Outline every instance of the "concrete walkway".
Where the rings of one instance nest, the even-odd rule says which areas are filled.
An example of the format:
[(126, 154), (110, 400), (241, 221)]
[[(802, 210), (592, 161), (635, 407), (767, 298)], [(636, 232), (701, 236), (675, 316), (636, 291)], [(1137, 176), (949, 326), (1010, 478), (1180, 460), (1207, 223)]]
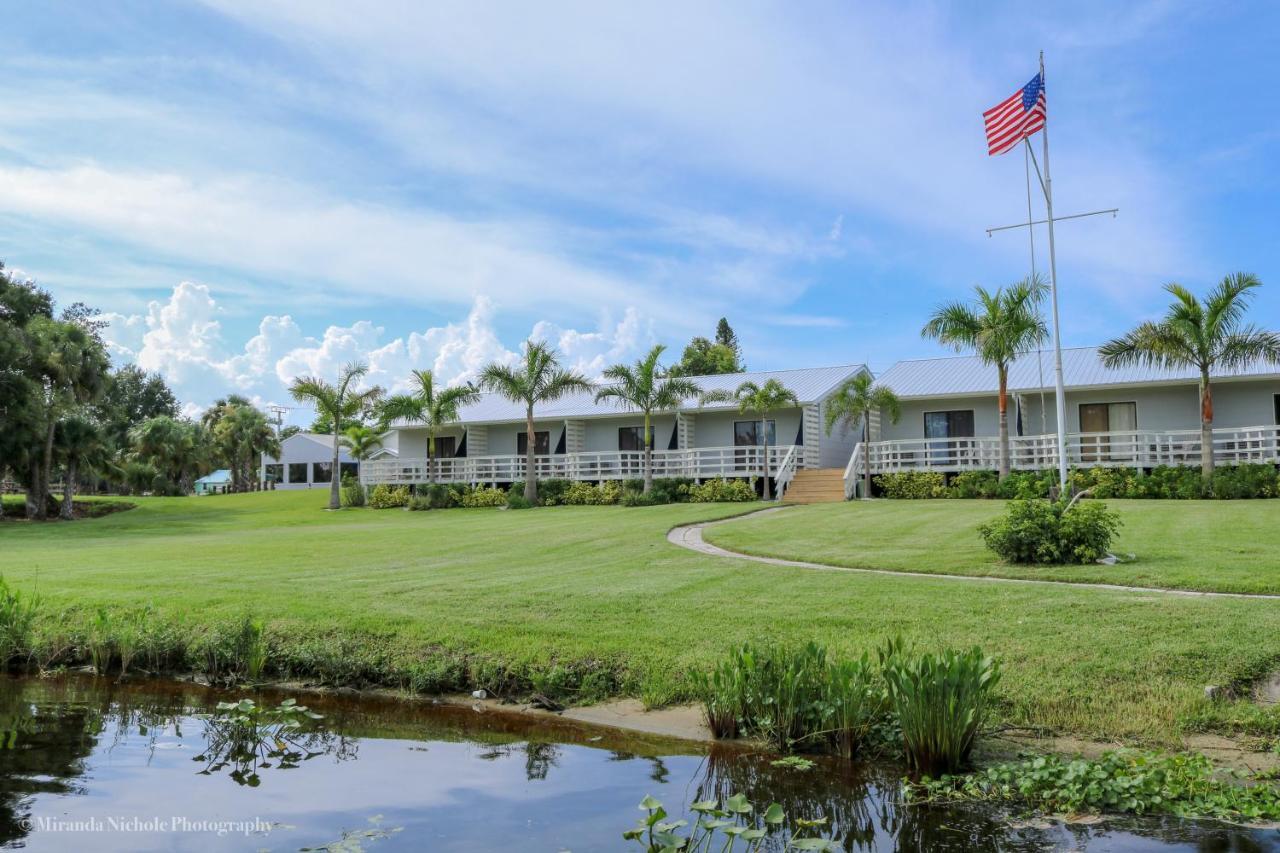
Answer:
[(793, 511), (792, 507), (778, 506), (721, 520), (682, 526), (671, 529), (666, 536), (669, 542), (680, 547), (710, 556), (750, 561), (772, 565), (821, 571), (857, 573), (965, 582), (996, 583), (1064, 587), (1190, 597), (1280, 600), (1280, 595), (1200, 591), (1086, 582), (1079, 583), (1064, 581), (932, 573), (845, 567), (812, 562), (754, 555), (731, 551), (703, 540), (703, 530), (709, 527), (735, 522), (747, 517)]

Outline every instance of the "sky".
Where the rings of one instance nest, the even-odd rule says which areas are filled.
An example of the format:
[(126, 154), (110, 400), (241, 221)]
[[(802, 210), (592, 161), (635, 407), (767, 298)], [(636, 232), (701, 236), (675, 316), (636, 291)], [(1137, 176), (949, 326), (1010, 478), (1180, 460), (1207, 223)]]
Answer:
[[(0, 51), (0, 261), (52, 291), (62, 304), (83, 300), (104, 312), (113, 360), (163, 372), (191, 413), (229, 391), (288, 406), (287, 381), (299, 374), (333, 375), (348, 360), (368, 361), (371, 382), (403, 389), (411, 369), (429, 367), (448, 382), (465, 381), (491, 360), (511, 360), (529, 336), (555, 344), (566, 363), (590, 374), (664, 343), (672, 362), (692, 335), (711, 335), (721, 315), (735, 326), (752, 370), (866, 362), (877, 373), (900, 359), (942, 354), (918, 332), (935, 305), (1027, 276), (1033, 260), (1026, 229), (988, 235), (984, 229), (1027, 219), (1024, 155), (987, 156), (980, 114), (1029, 81), (1044, 49), (1055, 213), (1120, 208), (1119, 214), (1062, 222), (1055, 229), (1064, 345), (1095, 345), (1160, 312), (1170, 280), (1203, 292), (1232, 270), (1252, 271), (1263, 279), (1253, 319), (1280, 327), (1280, 5), (1269, 3), (778, 3), (707, 0), (697, 3), (290, 2), (4, 2), (4, 49)], [(1047, 270), (1046, 233), (1036, 231), (1036, 269)]]

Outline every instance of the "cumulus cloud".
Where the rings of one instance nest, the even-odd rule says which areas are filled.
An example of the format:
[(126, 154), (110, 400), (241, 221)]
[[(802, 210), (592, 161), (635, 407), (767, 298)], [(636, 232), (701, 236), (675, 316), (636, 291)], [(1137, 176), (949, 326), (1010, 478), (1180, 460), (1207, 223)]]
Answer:
[[(232, 392), (244, 395), (259, 405), (292, 404), (286, 389), (296, 375), (336, 376), (342, 365), (358, 360), (370, 365), (366, 385), (377, 384), (393, 392), (407, 389), (410, 370), (430, 367), (441, 382), (457, 384), (475, 379), (486, 363), (515, 363), (523, 341), (505, 345), (496, 331), (496, 307), (487, 296), (476, 296), (465, 319), (388, 339), (385, 328), (363, 318), (347, 326), (330, 325), (319, 337), (308, 336), (291, 316), (263, 316), (257, 331), (238, 351), (227, 343), (218, 317), (223, 312), (208, 285), (181, 281), (166, 300), (152, 301), (144, 315), (109, 314), (103, 336), (116, 364), (131, 362), (165, 377), (183, 403), (183, 415), (197, 415), (215, 398)], [(584, 331), (544, 321), (535, 322), (528, 337), (547, 341), (560, 351), (564, 365), (596, 377), (610, 364), (633, 359), (653, 343), (652, 323), (630, 306), (619, 321), (603, 314), (597, 329)], [(305, 425), (311, 413), (299, 411), (289, 420)]]

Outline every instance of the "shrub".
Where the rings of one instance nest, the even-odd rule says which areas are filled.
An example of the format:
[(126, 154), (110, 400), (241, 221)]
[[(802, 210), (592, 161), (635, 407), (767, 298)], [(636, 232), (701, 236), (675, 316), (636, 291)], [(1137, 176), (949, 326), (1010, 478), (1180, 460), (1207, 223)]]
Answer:
[(620, 502), (622, 506), (630, 507), (653, 506), (661, 502), (656, 500), (652, 492), (648, 494), (638, 491), (627, 490), (623, 492)]
[(1213, 498), (1226, 499), (1274, 498), (1280, 495), (1280, 476), (1274, 466), (1266, 464), (1243, 464), (1241, 465), (1216, 468), (1211, 479), (1208, 491)]
[(377, 484), (368, 497), (368, 506), (374, 509), (381, 509), (408, 506), (410, 494), (408, 486), (393, 487), (387, 484)]
[(699, 503), (718, 502), (745, 502), (757, 500), (757, 496), (753, 484), (743, 480), (729, 480), (717, 478), (706, 481), (700, 485), (693, 485), (688, 488), (688, 496), (690, 501)]
[(17, 661), (30, 658), (34, 650), (33, 636), (36, 616), (40, 606), (40, 598), (35, 595), (26, 595), (9, 587), (2, 577), (0, 577), (0, 659), (0, 667), (7, 667)]
[(1008, 500), (1015, 499), (1024, 500), (1048, 497), (1051, 491), (1058, 483), (1058, 473), (1053, 470), (1012, 472), (1003, 480), (998, 482), (996, 497)]
[(1124, 467), (1095, 467), (1070, 470), (1068, 484), (1073, 494), (1090, 488), (1092, 496), (1099, 499), (1126, 498), (1135, 497), (1137, 490), (1137, 482), (1141, 475), (1136, 469)]
[(521, 494), (513, 492), (508, 492), (506, 496), (506, 504), (509, 509), (517, 510), (524, 509), (529, 509), (535, 506), (533, 502), (529, 501)]
[(572, 482), (565, 491), (561, 502), (567, 505), (604, 505), (615, 504), (619, 502), (623, 493), (621, 484), (616, 481), (606, 481), (596, 485), (584, 482)]
[(992, 692), (1000, 677), (999, 664), (976, 647), (964, 653), (949, 649), (935, 655), (905, 656), (892, 649), (885, 657), (884, 674), (891, 703), (901, 728), (903, 745), (908, 765), (918, 773), (933, 776), (958, 770), (967, 761), (990, 707)]
[(507, 504), (507, 493), (498, 488), (479, 487), (461, 495), (461, 505), (468, 508), (487, 507), (499, 507)]
[[(459, 488), (442, 482), (416, 486), (408, 507), (413, 510), (421, 510), (444, 509), (458, 506), (462, 500)], [(461, 487), (464, 492), (466, 487)]]
[[(537, 484), (538, 498), (538, 503), (543, 506), (556, 506), (564, 503), (563, 496), (572, 484), (570, 480), (559, 478), (550, 478), (552, 479), (539, 480)], [(516, 481), (510, 485), (509, 493), (523, 496), (524, 486), (524, 481)]]
[(920, 470), (909, 470), (880, 475), (875, 478), (875, 482), (885, 497), (892, 499), (927, 499), (947, 497), (944, 476), (941, 472)]
[(691, 478), (678, 477), (680, 478), (658, 478), (654, 480), (650, 494), (656, 503), (673, 503), (687, 501), (689, 497), (689, 491), (695, 481)]
[(1203, 497), (1205, 489), (1199, 468), (1184, 466), (1158, 466), (1144, 477), (1135, 478), (1133, 497), (1138, 498), (1173, 499), (1194, 499)]
[(366, 505), (367, 496), (365, 488), (356, 477), (348, 474), (341, 479), (341, 506), (348, 507), (362, 507)]
[(1065, 501), (1017, 500), (1010, 502), (1005, 516), (980, 526), (979, 530), (988, 548), (1009, 563), (1091, 563), (1106, 555), (1121, 523), (1118, 515), (1100, 502), (1088, 501), (1079, 502), (1068, 511)]
[(996, 497), (998, 486), (998, 478), (996, 473), (991, 471), (967, 471), (956, 475), (952, 480), (949, 491), (949, 496), (953, 498), (970, 499), (987, 499)]

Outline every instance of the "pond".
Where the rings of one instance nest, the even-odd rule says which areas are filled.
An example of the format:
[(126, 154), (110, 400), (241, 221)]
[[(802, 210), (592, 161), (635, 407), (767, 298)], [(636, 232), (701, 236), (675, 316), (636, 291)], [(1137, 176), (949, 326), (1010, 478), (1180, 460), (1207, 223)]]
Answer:
[[(677, 814), (694, 801), (740, 793), (760, 807), (779, 801), (789, 818), (829, 818), (828, 834), (845, 850), (1141, 850), (1258, 851), (1280, 849), (1280, 832), (1174, 820), (1132, 820), (1090, 825), (1021, 820), (996, 810), (972, 807), (903, 806), (898, 800), (897, 773), (891, 768), (822, 761), (807, 772), (774, 765), (775, 755), (582, 727), (565, 721), (385, 697), (301, 693), (296, 698), (324, 717), (310, 729), (288, 734), (290, 758), (268, 757), (265, 766), (231, 760), (221, 746), (225, 732), (208, 719), (217, 702), (246, 696), (183, 683), (146, 681), (121, 684), (84, 675), (43, 679), (0, 679), (0, 835), (7, 846), (38, 850), (175, 850), (564, 851), (627, 850), (621, 834), (639, 818), (638, 801), (651, 794)], [(260, 707), (277, 705), (287, 694), (259, 691), (251, 693)], [(784, 850), (785, 830), (770, 838), (769, 850)]]

